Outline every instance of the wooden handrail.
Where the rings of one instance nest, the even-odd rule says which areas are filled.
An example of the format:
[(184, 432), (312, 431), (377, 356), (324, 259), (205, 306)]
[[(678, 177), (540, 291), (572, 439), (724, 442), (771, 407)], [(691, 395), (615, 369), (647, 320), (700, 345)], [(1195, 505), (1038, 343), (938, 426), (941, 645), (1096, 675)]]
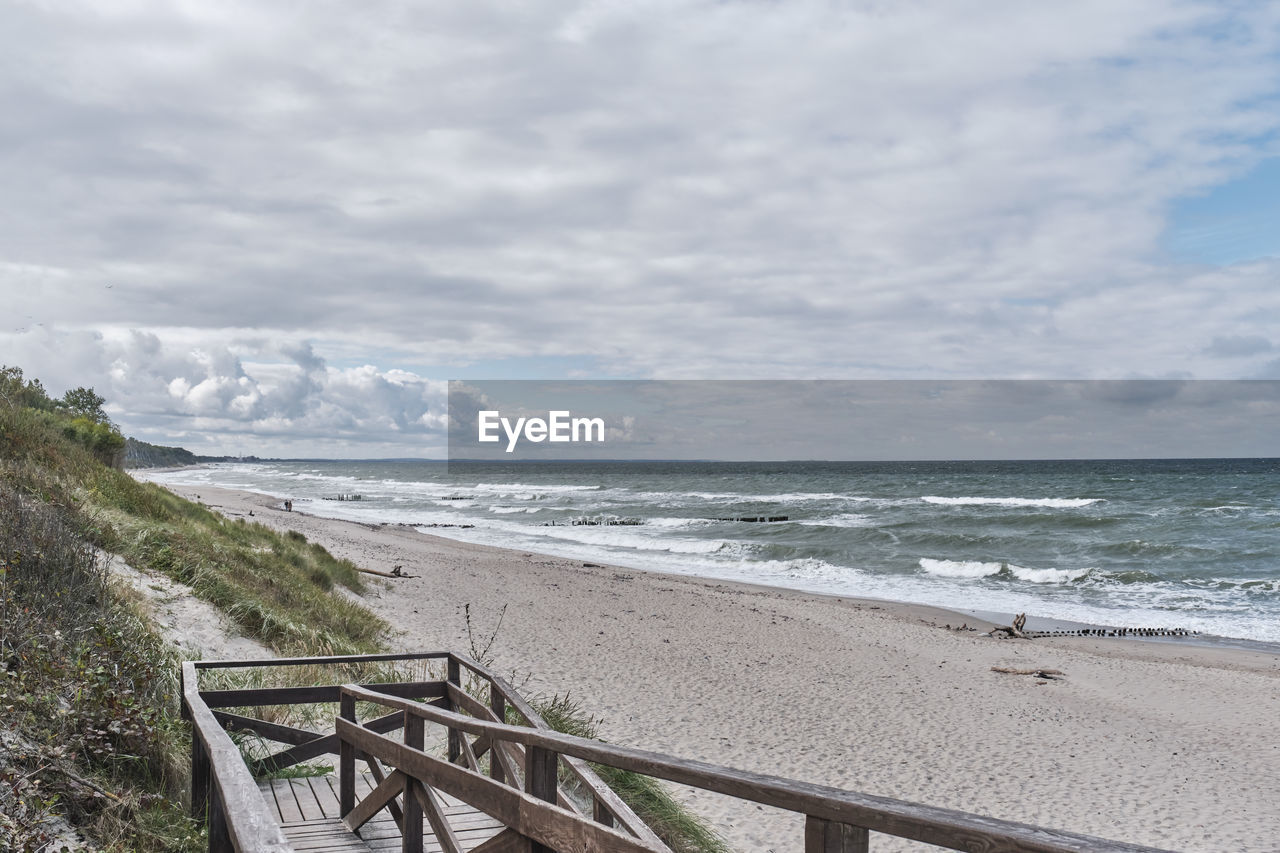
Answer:
[(237, 747), (202, 700), (199, 692), (194, 661), (182, 663), (183, 709), (192, 726), (192, 811), (197, 818), (207, 818), (209, 827), (209, 850), (213, 853), (248, 853), (255, 850), (264, 853), (289, 853), (292, 849), (275, 818), (269, 811)]
[[(803, 814), (818, 827), (812, 834), (827, 837), (822, 822), (897, 836), (955, 850), (981, 850), (987, 853), (1022, 851), (1029, 853), (1169, 853), (1153, 848), (993, 818), (710, 764), (539, 729), (490, 722), (378, 693), (353, 683), (341, 687), (342, 696), (394, 708), (454, 730), (540, 749)], [(340, 737), (353, 736), (367, 752), (375, 737), (396, 750), (404, 745), (364, 730), (357, 734), (351, 724), (338, 723)], [(830, 849), (857, 849), (854, 845), (839, 844)]]
[[(591, 793), (593, 818), (605, 825), (617, 825), (659, 850), (670, 850), (667, 846), (599, 776), (576, 757), (565, 755), (560, 758), (570, 774)], [(490, 668), (465, 656), (450, 652), (450, 658), (490, 683), (491, 689), (521, 716), (529, 726), (542, 730), (551, 731), (550, 727), (514, 687)], [(491, 693), (491, 705), (496, 704)], [(494, 722), (505, 722), (495, 717)]]

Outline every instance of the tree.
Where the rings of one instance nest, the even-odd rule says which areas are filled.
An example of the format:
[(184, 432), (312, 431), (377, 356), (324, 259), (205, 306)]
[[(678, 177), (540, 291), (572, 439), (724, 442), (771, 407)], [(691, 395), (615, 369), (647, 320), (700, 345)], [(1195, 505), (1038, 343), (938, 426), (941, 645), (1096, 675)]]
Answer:
[(63, 406), (74, 416), (87, 418), (97, 423), (110, 424), (110, 420), (102, 408), (105, 398), (95, 392), (92, 388), (79, 387), (67, 391), (61, 401)]

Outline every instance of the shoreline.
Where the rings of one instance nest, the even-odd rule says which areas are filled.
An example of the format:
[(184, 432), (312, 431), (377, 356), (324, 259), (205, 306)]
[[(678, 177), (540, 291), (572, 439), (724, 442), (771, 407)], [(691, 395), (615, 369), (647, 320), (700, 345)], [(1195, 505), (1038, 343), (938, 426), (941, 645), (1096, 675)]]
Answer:
[[(403, 527), (347, 521), (281, 510), (275, 497), (206, 486), (168, 486), (234, 518), (254, 511), (254, 520), (300, 533), (364, 567), (385, 569), (403, 563), (413, 579), (371, 582), (362, 602), (396, 627), (388, 643), (399, 648), (451, 648), (470, 653), (463, 604), (471, 604), (473, 638), (482, 644), (501, 619), (494, 647), (497, 669), (523, 677), (525, 693), (570, 693), (603, 721), (600, 734), (608, 740), (690, 758), (1120, 840), (1188, 850), (1269, 850), (1280, 831), (1280, 818), (1270, 806), (1280, 794), (1274, 771), (1280, 749), (1258, 748), (1257, 739), (1280, 714), (1280, 657), (1272, 653), (1120, 638), (1074, 637), (998, 641), (974, 631), (945, 630), (976, 620), (955, 611), (622, 568), (462, 542)], [(739, 850), (791, 849), (798, 834), (797, 818), (715, 795), (679, 789), (691, 808), (713, 821)], [(1066, 678), (1042, 683), (1029, 677), (992, 672), (992, 667), (1061, 669)], [(879, 838), (875, 849), (916, 849)]]

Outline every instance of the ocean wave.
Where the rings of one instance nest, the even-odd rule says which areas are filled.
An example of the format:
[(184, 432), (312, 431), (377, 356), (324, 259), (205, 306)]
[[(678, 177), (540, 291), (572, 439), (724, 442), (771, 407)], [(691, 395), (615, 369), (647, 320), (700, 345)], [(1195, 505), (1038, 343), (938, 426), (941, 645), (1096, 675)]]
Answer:
[(958, 497), (924, 496), (919, 499), (926, 503), (954, 506), (987, 506), (1028, 507), (1078, 508), (1099, 502), (1103, 499), (1091, 498), (1021, 498), (1011, 497), (1003, 498), (981, 497)]
[[(530, 514), (543, 511), (543, 507), (519, 507), (497, 506), (490, 506), (487, 511), (497, 514)], [(475, 502), (459, 501), (461, 502), (449, 502), (464, 504), (471, 506), (477, 505)]]
[(676, 492), (648, 492), (633, 493), (635, 498), (664, 502), (691, 498), (703, 501), (726, 501), (732, 503), (792, 503), (816, 501), (838, 501), (861, 502), (879, 500), (874, 498), (830, 492), (791, 492), (762, 494), (688, 491)]
[(1093, 570), (1089, 568), (1075, 569), (1044, 568), (1038, 569), (999, 562), (977, 561), (961, 561), (920, 558), (919, 565), (926, 573), (938, 577), (966, 579), (1005, 575), (1024, 581), (1035, 583), (1063, 583), (1077, 580), (1086, 576)]
[(836, 527), (846, 528), (865, 527), (873, 524), (871, 517), (863, 514), (851, 513), (845, 513), (824, 518), (799, 520), (799, 524), (805, 526)]
[(647, 535), (636, 532), (637, 528), (623, 528), (607, 526), (554, 526), (536, 529), (536, 534), (552, 539), (566, 540), (594, 546), (642, 551), (663, 552), (682, 554), (709, 554), (723, 552), (739, 544), (723, 539), (698, 539), (661, 535)]
[(601, 486), (593, 485), (550, 484), (495, 483), (478, 483), (473, 486), (461, 486), (460, 489), (488, 493), (504, 494), (509, 492), (526, 493), (532, 492), (542, 493), (599, 491)]

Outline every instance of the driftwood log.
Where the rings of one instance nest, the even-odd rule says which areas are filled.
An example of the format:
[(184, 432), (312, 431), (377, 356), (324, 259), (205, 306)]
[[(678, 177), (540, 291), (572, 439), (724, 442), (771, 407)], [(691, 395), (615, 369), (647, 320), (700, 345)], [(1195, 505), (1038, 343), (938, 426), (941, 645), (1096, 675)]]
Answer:
[(1010, 637), (1022, 639), (1029, 639), (1028, 635), (1023, 631), (1026, 621), (1026, 615), (1023, 613), (1016, 616), (1010, 626), (997, 626), (987, 633), (990, 637), (999, 634)]
[(402, 565), (396, 565), (390, 572), (359, 567), (356, 567), (359, 572), (387, 578), (411, 578), (416, 576), (404, 572)]
[(1054, 669), (1042, 668), (1022, 669), (1007, 667), (992, 667), (991, 671), (1005, 674), (1024, 675), (1031, 675), (1041, 679), (1056, 680), (1066, 677), (1064, 672)]

